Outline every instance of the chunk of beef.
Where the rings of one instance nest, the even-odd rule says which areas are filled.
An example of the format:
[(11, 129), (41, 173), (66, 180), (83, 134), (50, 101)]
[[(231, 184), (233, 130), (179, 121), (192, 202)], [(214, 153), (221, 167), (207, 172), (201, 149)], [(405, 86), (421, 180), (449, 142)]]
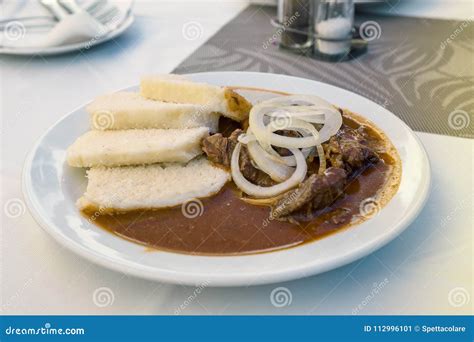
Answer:
[(224, 137), (222, 134), (218, 133), (203, 139), (202, 145), (202, 149), (207, 156), (209, 160), (215, 163), (228, 167), (230, 167), (232, 153), (234, 149), (238, 142), (238, 136), (244, 132), (239, 129), (235, 129), (229, 137)]
[(295, 219), (308, 218), (312, 217), (315, 212), (328, 206), (334, 202), (337, 198), (343, 194), (345, 186), (349, 179), (361, 172), (367, 167), (379, 160), (377, 153), (368, 145), (368, 139), (367, 132), (361, 127), (354, 129), (344, 124), (335, 136), (331, 137), (329, 141), (323, 145), (327, 162), (330, 167), (321, 175), (313, 174), (300, 185), (297, 189), (287, 192), (272, 208), (272, 213), (275, 218)]
[[(213, 162), (229, 168), (231, 164), (231, 159), (233, 151), (238, 142), (238, 136), (244, 132), (237, 128), (229, 137), (225, 137), (218, 133), (204, 139), (202, 143), (202, 148), (209, 160)], [(263, 186), (270, 186), (275, 184), (273, 180), (265, 173), (255, 167), (252, 163), (248, 150), (246, 146), (242, 146), (239, 161), (241, 171), (244, 177), (253, 183)]]
[(323, 145), (325, 151), (325, 155), (328, 162), (332, 167), (343, 168), (350, 174), (352, 174), (359, 169), (363, 167), (367, 164), (376, 163), (379, 159), (378, 154), (367, 145), (367, 140), (362, 130), (350, 128), (349, 126), (343, 125), (337, 134), (331, 138), (327, 143)]
[(343, 194), (344, 189), (347, 179), (347, 174), (345, 170), (340, 168), (330, 167), (322, 175), (314, 174), (304, 181), (298, 188), (289, 191), (272, 206), (272, 217), (277, 218), (281, 218), (289, 215), (294, 212), (301, 210), (308, 212), (326, 207), (333, 203), (337, 198)]

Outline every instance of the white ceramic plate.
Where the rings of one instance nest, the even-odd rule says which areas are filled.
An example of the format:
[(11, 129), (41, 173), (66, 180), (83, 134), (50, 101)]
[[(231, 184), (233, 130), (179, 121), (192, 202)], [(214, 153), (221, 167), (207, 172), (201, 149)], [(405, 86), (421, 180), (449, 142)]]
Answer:
[(319, 82), (281, 75), (247, 72), (214, 72), (188, 75), (194, 80), (213, 84), (257, 87), (296, 93), (316, 94), (337, 105), (348, 108), (367, 117), (385, 131), (400, 153), (403, 169), (399, 191), (377, 216), (363, 223), (317, 241), (293, 248), (269, 253), (241, 256), (195, 256), (166, 252), (147, 252), (143, 246), (132, 243), (113, 235), (89, 222), (81, 216), (75, 206), (75, 202), (83, 193), (86, 185), (83, 170), (68, 167), (65, 162), (66, 149), (78, 136), (88, 130), (88, 117), (83, 106), (66, 115), (47, 131), (35, 146), (26, 161), (23, 176), (24, 193), (29, 207), (37, 222), (62, 245), (95, 263), (124, 273), (165, 282), (195, 285), (204, 283), (209, 286), (240, 286), (279, 282), (313, 275), (347, 264), (372, 252), (386, 244), (407, 228), (421, 210), (428, 195), (430, 184), (430, 169), (427, 156), (419, 140), (411, 129), (393, 114), (370, 100), (345, 90)]
[[(82, 49), (88, 49), (94, 46), (104, 43), (117, 37), (126, 31), (134, 22), (134, 16), (130, 10), (133, 3), (131, 0), (124, 1), (116, 0), (109, 0), (113, 3), (125, 13), (129, 13), (123, 20), (114, 30), (96, 39), (92, 39), (82, 42), (51, 47), (30, 47), (20, 48), (16, 47), (0, 46), (0, 54), (11, 55), (40, 55), (44, 56), (61, 54), (76, 51)], [(15, 17), (16, 16), (25, 16), (22, 12), (18, 13), (14, 12), (9, 14)], [(31, 13), (27, 11), (28, 16), (32, 14), (37, 15), (43, 12), (35, 12)], [(28, 26), (25, 31), (28, 32)], [(19, 6), (21, 10), (23, 6)], [(48, 33), (46, 30), (44, 34)], [(8, 13), (10, 12), (6, 11), (4, 12)]]

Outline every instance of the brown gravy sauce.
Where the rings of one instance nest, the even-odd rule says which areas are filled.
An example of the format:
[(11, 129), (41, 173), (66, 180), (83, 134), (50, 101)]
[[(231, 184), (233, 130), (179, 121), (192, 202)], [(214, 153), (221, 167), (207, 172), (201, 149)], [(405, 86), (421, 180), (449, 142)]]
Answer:
[[(229, 255), (265, 252), (296, 246), (316, 240), (370, 217), (370, 213), (361, 216), (360, 206), (365, 199), (377, 196), (378, 191), (384, 187), (388, 181), (394, 161), (390, 155), (382, 154), (381, 159), (377, 164), (369, 167), (346, 187), (345, 194), (329, 207), (321, 211), (315, 220), (298, 225), (271, 219), (269, 207), (252, 205), (245, 202), (240, 198), (241, 194), (231, 181), (219, 193), (212, 197), (201, 199), (202, 207), (198, 209), (198, 217), (191, 218), (185, 217), (181, 206), (156, 210), (139, 210), (121, 214), (96, 216), (95, 223), (114, 234), (131, 241), (144, 245), (150, 250), (161, 250), (191, 254), (218, 255)], [(353, 127), (360, 125), (354, 120), (345, 118), (345, 123)], [(369, 130), (372, 139), (382, 141), (375, 131)]]

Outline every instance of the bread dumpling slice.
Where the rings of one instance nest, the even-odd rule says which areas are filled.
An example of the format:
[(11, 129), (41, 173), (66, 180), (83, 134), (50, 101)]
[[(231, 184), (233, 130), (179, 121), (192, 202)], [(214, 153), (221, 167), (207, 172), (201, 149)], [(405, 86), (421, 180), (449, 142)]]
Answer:
[(155, 164), (143, 166), (131, 166), (111, 168), (103, 167), (92, 168), (87, 172), (88, 184), (85, 194), (78, 200), (77, 205), (83, 212), (98, 212), (105, 213), (124, 212), (139, 209), (151, 209), (177, 206), (189, 200), (211, 196), (218, 192), (230, 179), (230, 175), (227, 171), (215, 166), (204, 157), (199, 157), (186, 164)]
[(119, 166), (147, 164), (169, 162), (186, 163), (202, 153), (201, 146), (201, 140), (209, 135), (209, 129), (204, 127), (184, 129), (148, 129), (114, 130), (104, 131), (92, 130), (79, 137), (67, 150), (67, 161), (69, 165), (74, 167)]
[(180, 75), (154, 75), (152, 76), (146, 76), (141, 79), (140, 88), (140, 92), (143, 97), (150, 99), (174, 103), (202, 105), (212, 111), (218, 112), (227, 117), (234, 120), (239, 121), (247, 119), (252, 106), (251, 103), (231, 89), (227, 87), (223, 87), (202, 83), (194, 82)]
[(218, 130), (219, 115), (213, 108), (209, 108), (203, 105), (195, 104), (181, 104), (156, 101), (144, 98), (137, 93), (131, 92), (118, 92), (110, 94), (104, 95), (98, 97), (88, 105), (86, 109), (90, 116), (91, 125), (91, 129), (96, 130), (155, 129), (177, 129), (203, 127), (207, 127), (213, 133)]

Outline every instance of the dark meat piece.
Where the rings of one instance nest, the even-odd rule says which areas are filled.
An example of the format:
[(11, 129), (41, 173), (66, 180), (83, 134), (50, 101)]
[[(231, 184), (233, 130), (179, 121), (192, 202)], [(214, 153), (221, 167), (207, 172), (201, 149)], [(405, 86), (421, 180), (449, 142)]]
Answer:
[(296, 211), (303, 209), (307, 212), (323, 208), (334, 202), (337, 198), (343, 194), (344, 188), (347, 178), (347, 174), (345, 170), (340, 168), (330, 167), (321, 175), (313, 174), (307, 179), (296, 189), (288, 191), (276, 204), (272, 206), (272, 218), (280, 218), (286, 216)]
[(371, 163), (376, 163), (379, 159), (378, 154), (366, 145), (367, 141), (362, 129), (353, 129), (344, 124), (337, 134), (330, 139), (329, 142), (323, 145), (328, 163), (333, 167), (343, 168), (350, 174), (354, 173), (358, 169)]
[(238, 136), (244, 132), (239, 129), (235, 129), (232, 133), (228, 138), (222, 136), (222, 134), (218, 133), (203, 139), (202, 145), (202, 149), (207, 156), (209, 160), (215, 163), (228, 167), (230, 167), (232, 153), (234, 149), (238, 142)]
[[(202, 148), (210, 161), (224, 166), (229, 168), (231, 164), (231, 159), (233, 151), (238, 142), (238, 136), (244, 132), (237, 128), (228, 138), (219, 133), (205, 138), (202, 143)], [(240, 156), (240, 169), (244, 177), (253, 183), (262, 186), (270, 186), (275, 184), (273, 180), (265, 173), (253, 166), (246, 146), (242, 146)]]
[(287, 192), (272, 208), (272, 216), (275, 218), (282, 218), (296, 221), (313, 217), (315, 212), (328, 206), (334, 202), (337, 198), (343, 194), (345, 185), (351, 178), (355, 177), (367, 167), (379, 160), (377, 153), (368, 146), (368, 139), (367, 132), (361, 127), (354, 129), (344, 124), (335, 136), (331, 137), (329, 141), (323, 145), (327, 162), (330, 167), (321, 175), (313, 174), (300, 185), (297, 189)]
[(252, 163), (250, 155), (246, 146), (242, 145), (241, 149), (239, 162), (241, 171), (244, 177), (251, 182), (258, 185), (263, 186), (271, 186), (276, 183), (264, 172), (254, 167)]

